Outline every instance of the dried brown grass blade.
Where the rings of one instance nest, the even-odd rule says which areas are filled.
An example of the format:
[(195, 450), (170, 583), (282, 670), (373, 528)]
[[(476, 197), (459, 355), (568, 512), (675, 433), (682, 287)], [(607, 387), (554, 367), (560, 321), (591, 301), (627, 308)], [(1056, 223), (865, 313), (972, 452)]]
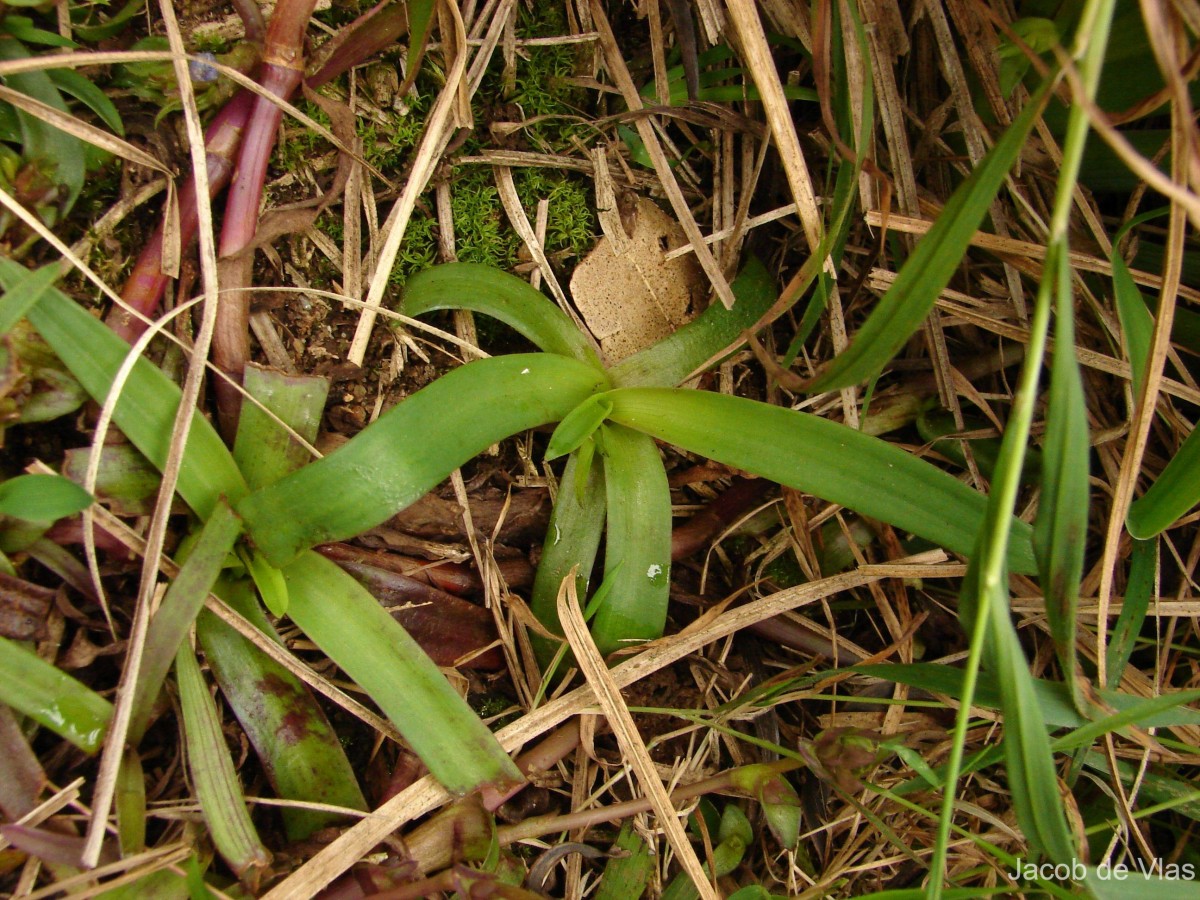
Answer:
[(631, 766), (656, 813), (659, 823), (685, 871), (702, 897), (716, 899), (717, 894), (688, 839), (675, 809), (625, 703), (587, 629), (575, 587), (575, 569), (563, 581), (558, 594), (557, 609), (564, 631), (587, 682), (591, 687), (613, 731), (626, 762)]

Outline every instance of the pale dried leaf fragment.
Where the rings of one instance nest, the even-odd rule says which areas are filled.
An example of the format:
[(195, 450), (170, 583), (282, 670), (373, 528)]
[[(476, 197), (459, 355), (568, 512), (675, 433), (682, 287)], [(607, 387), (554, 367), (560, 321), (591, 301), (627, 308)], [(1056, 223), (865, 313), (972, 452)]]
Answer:
[(677, 222), (650, 200), (639, 197), (632, 217), (632, 229), (623, 242), (604, 235), (576, 269), (570, 287), (576, 307), (592, 333), (597, 339), (608, 362), (616, 363), (670, 335), (693, 317), (695, 301), (704, 291), (703, 273), (692, 255), (667, 259), (668, 251), (687, 243), (686, 236)]

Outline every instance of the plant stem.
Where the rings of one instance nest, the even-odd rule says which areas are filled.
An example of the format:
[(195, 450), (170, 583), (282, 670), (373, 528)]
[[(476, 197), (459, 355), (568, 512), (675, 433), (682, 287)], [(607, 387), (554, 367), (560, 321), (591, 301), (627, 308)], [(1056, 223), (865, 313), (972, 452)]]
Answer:
[[(253, 105), (254, 95), (244, 90), (238, 92), (217, 114), (209, 126), (206, 140), (207, 168), (210, 197), (215, 197), (228, 183), (233, 172), (234, 158)], [(142, 317), (151, 318), (155, 316), (170, 277), (162, 272), (164, 234), (164, 222), (160, 223), (139, 256), (122, 292), (122, 299)], [(198, 227), (196, 185), (190, 176), (179, 193), (179, 241), (181, 249), (186, 250), (196, 238)], [(107, 317), (111, 329), (131, 344), (145, 331), (146, 325), (142, 318), (121, 307), (115, 307)]]

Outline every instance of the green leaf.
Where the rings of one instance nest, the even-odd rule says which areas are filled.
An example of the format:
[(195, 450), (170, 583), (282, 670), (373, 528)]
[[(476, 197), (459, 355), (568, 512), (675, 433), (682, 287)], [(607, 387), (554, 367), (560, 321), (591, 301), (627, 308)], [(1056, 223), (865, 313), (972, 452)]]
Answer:
[[(583, 454), (571, 454), (566, 464), (542, 549), (542, 555), (536, 573), (530, 601), (531, 612), (553, 633), (561, 635), (562, 629), (557, 617), (557, 597), (563, 580), (576, 568), (576, 594), (581, 598), (587, 597), (589, 581), (603, 533), (606, 513), (606, 493), (603, 468), (592, 455), (585, 460)], [(532, 634), (531, 641), (543, 665), (547, 664), (559, 646)], [(574, 488), (579, 484), (585, 485), (581, 491)]]
[[(652, 388), (618, 389), (609, 394), (613, 403), (613, 420), (693, 452), (806, 492), (899, 527), (956, 552), (969, 556), (983, 522), (986, 498), (935, 467), (879, 439), (815, 416), (736, 397), (704, 392)], [(1009, 559), (1014, 570), (1028, 574), (1034, 570), (1029, 526), (1014, 520)]]
[(73, 97), (93, 111), (114, 134), (124, 138), (125, 131), (119, 112), (107, 95), (89, 80), (75, 70), (67, 69), (51, 69), (46, 72), (50, 79), (60, 91)]
[(189, 549), (178, 573), (172, 582), (149, 624), (137, 683), (135, 687), (128, 736), (129, 742), (135, 746), (139, 743), (150, 720), (151, 712), (171, 665), (223, 567), (241, 531), (241, 521), (224, 502), (220, 502)]
[(0, 299), (0, 335), (7, 334), (27, 312), (50, 289), (61, 273), (61, 267), (57, 264), (52, 263), (31, 271), (27, 271), (24, 277), (11, 283)]
[(19, 476), (0, 483), (0, 514), (34, 522), (50, 522), (80, 512), (91, 504), (94, 498), (71, 480), (58, 475), (27, 474)]
[(1148, 611), (1149, 603), (1154, 587), (1157, 558), (1156, 541), (1134, 541), (1132, 545), (1129, 572), (1119, 617), (1110, 634), (1106, 654), (1107, 689), (1116, 688), (1135, 648)]
[(866, 381), (877, 376), (920, 326), (963, 259), (972, 237), (979, 227), (1036, 122), (1048, 93), (1048, 82), (1033, 97), (963, 184), (954, 192), (936, 221), (904, 264), (892, 285), (854, 337), (849, 347), (835, 358), (807, 387), (810, 392), (830, 390)]
[(623, 853), (611, 855), (606, 864), (595, 895), (595, 900), (635, 900), (643, 895), (654, 867), (654, 859), (646, 842), (634, 829), (630, 822), (626, 820), (613, 846)]
[(1131, 503), (1126, 519), (1126, 528), (1135, 539), (1146, 540), (1155, 537), (1188, 512), (1200, 499), (1200, 429), (1193, 428), (1179, 449), (1143, 496)]
[(776, 295), (773, 278), (762, 263), (752, 256), (731, 286), (736, 300), (733, 309), (726, 309), (722, 303), (713, 303), (699, 316), (659, 342), (614, 366), (611, 372), (614, 383), (621, 387), (672, 387), (682, 382), (720, 353), (734, 350), (744, 342), (744, 333), (758, 322), (774, 302)]
[(659, 638), (665, 626), (670, 585), (671, 499), (665, 470), (653, 440), (639, 432), (608, 423), (602, 427), (602, 449), (607, 500), (607, 533), (605, 547), (605, 584), (610, 591), (593, 618), (590, 631), (602, 656), (619, 649), (634, 646), (634, 642)]
[(239, 556), (251, 577), (264, 604), (273, 615), (281, 617), (287, 613), (289, 602), (286, 581), (281, 570), (269, 563), (256, 551), (243, 551), (239, 552)]
[(394, 407), (336, 451), (246, 498), (237, 508), (255, 545), (272, 564), (283, 566), (304, 549), (319, 543), (347, 538), (376, 525), (420, 498), (461, 465), (495, 442), (523, 430), (560, 419), (606, 382), (605, 376), (591, 367), (555, 354), (521, 354), (472, 362), (451, 372)]
[[(20, 109), (15, 112), (22, 128), (22, 157), (28, 162), (41, 166), (54, 181), (66, 190), (58, 209), (43, 208), (38, 211), (46, 217), (48, 226), (56, 224), (59, 210), (68, 211), (73, 206), (83, 186), (85, 178), (85, 149), (82, 141)], [(69, 113), (68, 107), (47, 72), (38, 70), (7, 75), (2, 79), (7, 86), (65, 113)], [(0, 37), (0, 60), (13, 60), (29, 58), (29, 54), (19, 42), (10, 38)]]
[(1194, 900), (1200, 888), (1195, 879), (1197, 871), (1193, 863), (1171, 863), (1170, 868), (1178, 877), (1166, 878), (1145, 874), (1137, 870), (1136, 866), (1125, 866), (1120, 878), (1114, 866), (1103, 869), (1087, 866), (1082, 882), (1095, 900)]
[(472, 263), (451, 263), (426, 269), (406, 281), (400, 310), (412, 318), (433, 310), (452, 309), (469, 310), (498, 319), (513, 328), (544, 351), (569, 357), (603, 372), (603, 366), (588, 339), (562, 310), (524, 280), (489, 266)]
[[(1192, 692), (1168, 694), (1149, 700), (1113, 690), (1098, 691), (1099, 700), (1118, 711), (1116, 715), (1134, 714), (1132, 723), (1144, 728), (1157, 728), (1186, 725), (1200, 726), (1200, 712), (1185, 707), (1192, 699)], [(963, 695), (963, 671), (957, 668), (933, 663), (875, 664), (853, 666), (848, 670), (960, 699)], [(1082, 716), (1074, 707), (1070, 696), (1063, 684), (1043, 679), (1034, 679), (1033, 686), (1045, 722), (1048, 728), (1079, 728), (1101, 723), (1107, 719), (1098, 719), (1094, 722)], [(997, 676), (985, 671), (980, 673), (972, 702), (977, 707), (1000, 710), (1002, 700)], [(1056, 749), (1062, 749), (1056, 741)]]
[(406, 3), (409, 25), (409, 46), (406, 61), (406, 80), (410, 82), (415, 78), (427, 45), (429, 29), (432, 22), (436, 4), (431, 0), (410, 0)]
[(17, 642), (0, 636), (0, 701), (31, 718), (88, 753), (94, 753), (101, 745), (112, 715), (112, 707), (109, 702)]
[(611, 401), (603, 394), (596, 394), (587, 398), (563, 418), (553, 433), (546, 450), (545, 459), (548, 462), (575, 451), (592, 436), (608, 416), (612, 409)]
[[(60, 291), (50, 290), (28, 313), (28, 318), (97, 403), (104, 401), (131, 347)], [(125, 435), (160, 470), (167, 457), (175, 415), (181, 397), (179, 388), (150, 362), (142, 358), (135, 363), (115, 410), (115, 421)], [(201, 518), (208, 518), (221, 495), (234, 502), (246, 493), (246, 485), (229, 452), (208, 420), (198, 412), (194, 413), (177, 486), (179, 494)], [(16, 263), (0, 259), (0, 283), (7, 288), (26, 271)]]
[[(234, 460), (249, 485), (256, 489), (270, 484), (309, 461), (309, 451), (294, 439), (290, 433), (255, 403), (243, 402), (233, 452)], [(329, 389), (329, 380), (323, 377), (291, 375), (251, 364), (246, 368), (243, 385), (248, 393), (311, 445), (316, 439)]]
[[(315, 698), (296, 676), (206, 609), (197, 618), (197, 637), (204, 650), (209, 666), (229, 706), (251, 742), (275, 793), (285, 799), (360, 810), (367, 808), (354, 771), (336, 734)], [(271, 640), (280, 641), (264, 616), (248, 581), (223, 576), (214, 591), (234, 609), (260, 628)], [(285, 807), (281, 812), (289, 840), (303, 840), (315, 832), (342, 819), (329, 811)]]
[(290, 597), (289, 617), (380, 706), (441, 784), (452, 793), (466, 794), (488, 784), (501, 789), (522, 780), (521, 774), (493, 736), (420, 647), (361, 585), (336, 565), (313, 552), (305, 552), (284, 569)]
[(245, 799), (224, 735), (215, 702), (204, 680), (192, 648), (185, 643), (177, 653), (175, 666), (183, 717), (189, 770), (199, 804), (213, 842), (220, 854), (240, 878), (250, 870), (268, 866), (271, 856), (262, 844), (250, 818)]
[(1046, 431), (1043, 457), (1041, 499), (1034, 527), (1034, 548), (1038, 561), (1048, 623), (1064, 678), (1081, 713), (1088, 707), (1079, 679), (1076, 649), (1078, 594), (1083, 572), (1088, 524), (1089, 490), (1089, 460), (1088, 417), (1081, 376), (1075, 355), (1073, 294), (1071, 288), (1071, 275), (1063, 245), (1055, 242), (1047, 255), (1045, 281), (1053, 284), (1057, 329), (1046, 418)]
[(1114, 243), (1110, 259), (1116, 306), (1127, 355), (1130, 362), (1133, 393), (1135, 397), (1140, 395), (1151, 345), (1154, 325), (1152, 316), (1147, 308), (1146, 301)]

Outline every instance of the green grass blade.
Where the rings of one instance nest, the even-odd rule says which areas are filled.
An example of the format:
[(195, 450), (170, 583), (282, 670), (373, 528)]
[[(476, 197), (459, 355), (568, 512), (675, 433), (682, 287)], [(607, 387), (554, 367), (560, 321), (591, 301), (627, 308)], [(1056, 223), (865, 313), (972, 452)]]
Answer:
[(600, 448), (603, 456), (607, 501), (607, 534), (605, 546), (605, 584), (611, 589), (592, 620), (591, 631), (600, 653), (604, 655), (637, 642), (661, 637), (665, 625), (670, 586), (671, 540), (671, 502), (666, 473), (653, 440), (644, 434), (614, 424), (602, 426)]
[[(557, 597), (563, 580), (577, 567), (576, 583), (577, 595), (582, 598), (588, 596), (588, 585), (603, 533), (606, 513), (606, 493), (603, 469), (598, 459), (576, 453), (569, 456), (560, 481), (558, 494), (551, 516), (532, 590), (530, 604), (533, 615), (554, 634), (562, 635), (562, 629), (557, 617)], [(531, 634), (531, 641), (543, 665), (547, 665), (559, 646)], [(582, 484), (583, 490), (576, 490), (576, 484)]]
[(1194, 876), (1196, 870), (1194, 864), (1175, 864), (1177, 871), (1183, 873), (1182, 877), (1166, 878), (1142, 873), (1130, 866), (1125, 866), (1124, 879), (1115, 874), (1115, 866), (1101, 871), (1095, 867), (1086, 867), (1082, 882), (1095, 900), (1194, 900), (1200, 890), (1200, 886), (1188, 873)]
[[(985, 516), (986, 498), (937, 468), (881, 440), (819, 417), (740, 398), (704, 392), (651, 388), (613, 390), (613, 420), (691, 451), (845, 506), (871, 518), (877, 518), (966, 556), (972, 552)], [(1029, 527), (1015, 519), (1009, 557), (1013, 570), (1029, 573), (1035, 570)]]
[(94, 753), (101, 745), (112, 714), (112, 705), (103, 698), (17, 642), (0, 636), (0, 701), (20, 712), (89, 753)]
[(256, 547), (275, 565), (284, 566), (302, 550), (318, 543), (347, 538), (374, 526), (420, 498), (461, 465), (497, 441), (520, 431), (558, 420), (604, 384), (606, 376), (589, 366), (555, 354), (519, 354), (505, 357), (480, 360), (454, 370), (396, 406), (334, 452), (246, 498), (237, 508)]
[[(28, 313), (28, 319), (96, 402), (103, 402), (131, 347), (75, 302), (56, 290), (49, 290)], [(179, 387), (147, 360), (137, 360), (117, 405), (114, 419), (125, 435), (157, 467), (164, 465), (170, 444), (175, 415), (181, 397)], [(210, 423), (198, 412), (194, 414), (176, 490), (201, 518), (208, 518), (221, 495), (234, 502), (247, 492), (245, 483), (231, 455)], [(6, 287), (24, 269), (15, 263), (0, 261), (0, 282)]]
[(285, 568), (290, 598), (289, 617), (381, 707), (437, 779), (449, 791), (463, 795), (490, 783), (502, 788), (523, 778), (490, 732), (411, 637), (361, 585), (332, 562), (308, 551)]
[(176, 672), (184, 723), (188, 763), (192, 782), (213, 843), (221, 855), (239, 877), (250, 871), (268, 865), (271, 857), (261, 842), (248, 813), (244, 796), (225, 739), (215, 702), (205, 683), (192, 648), (186, 644), (180, 648), (176, 658)]
[(611, 402), (602, 394), (596, 394), (589, 397), (564, 417), (551, 436), (544, 458), (548, 462), (575, 451), (592, 436), (611, 412)]
[(1076, 647), (1078, 593), (1083, 571), (1088, 522), (1089, 492), (1089, 452), (1087, 412), (1079, 366), (1074, 353), (1074, 312), (1070, 270), (1061, 244), (1051, 246), (1046, 265), (1046, 281), (1052, 281), (1056, 308), (1056, 336), (1046, 417), (1046, 432), (1043, 456), (1041, 499), (1034, 527), (1034, 546), (1038, 561), (1047, 619), (1065, 682), (1070, 686), (1076, 707), (1083, 713), (1089, 707), (1079, 680)]
[(1132, 388), (1135, 398), (1140, 395), (1151, 344), (1154, 324), (1145, 299), (1134, 280), (1123, 258), (1114, 245), (1110, 256), (1115, 301), (1127, 355), (1131, 366)]
[(770, 307), (776, 296), (774, 282), (766, 268), (756, 257), (752, 257), (731, 285), (736, 301), (733, 309), (726, 309), (723, 304), (713, 303), (695, 319), (676, 330), (673, 334), (612, 367), (611, 373), (614, 383), (623, 387), (673, 387), (685, 380), (716, 355), (737, 344), (746, 330), (751, 328)]
[(1117, 686), (1135, 648), (1148, 611), (1149, 602), (1154, 589), (1157, 554), (1156, 541), (1133, 541), (1130, 568), (1120, 614), (1111, 632), (1106, 652), (1107, 688), (1112, 689)]
[(849, 347), (829, 364), (807, 388), (813, 392), (835, 389), (866, 381), (877, 376), (920, 326), (963, 259), (971, 238), (979, 227), (1040, 114), (1048, 89), (1044, 86), (1034, 96), (964, 183), (954, 192), (936, 221), (904, 264), (892, 285), (854, 337)]
[[(281, 798), (361, 810), (367, 808), (353, 769), (336, 734), (313, 696), (298, 678), (207, 610), (202, 610), (197, 621), (197, 634), (217, 683), (259, 757), (274, 791)], [(274, 634), (246, 583), (223, 579), (217, 586), (218, 595), (274, 639)], [(335, 814), (323, 811), (283, 808), (282, 815), (289, 841), (301, 840), (339, 820)]]
[(602, 365), (588, 339), (562, 310), (527, 282), (510, 274), (485, 265), (472, 263), (451, 263), (426, 269), (409, 279), (404, 288), (401, 310), (404, 314), (414, 317), (430, 311), (446, 309), (470, 310), (498, 319), (516, 330), (544, 351), (569, 357), (602, 371)]
[(1200, 429), (1193, 428), (1177, 452), (1144, 495), (1132, 503), (1126, 518), (1127, 529), (1134, 538), (1144, 541), (1157, 536), (1190, 510), (1200, 499)]
[(136, 746), (143, 736), (150, 718), (152, 707), (180, 647), (241, 533), (241, 521), (224, 502), (220, 502), (204, 526), (149, 624), (137, 683), (135, 687), (128, 736), (129, 742)]

